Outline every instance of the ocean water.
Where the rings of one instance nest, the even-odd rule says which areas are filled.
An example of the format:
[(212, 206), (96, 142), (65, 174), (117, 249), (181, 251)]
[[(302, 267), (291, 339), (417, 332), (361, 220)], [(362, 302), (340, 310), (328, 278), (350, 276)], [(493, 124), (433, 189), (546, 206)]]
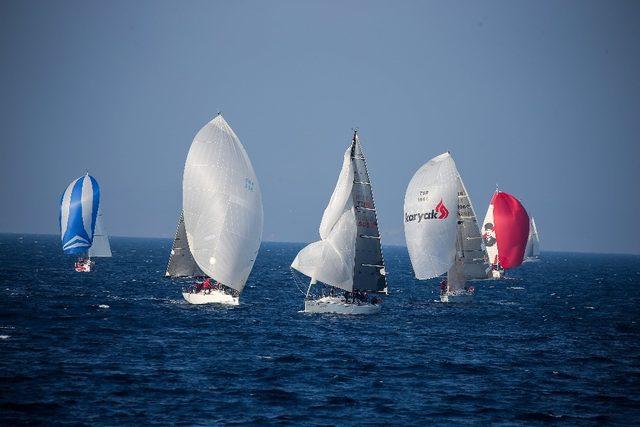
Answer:
[(142, 424), (214, 425), (219, 424), (531, 424), (553, 422), (576, 424), (640, 424), (640, 260), (639, 256), (550, 253), (511, 272), (508, 280), (478, 282), (475, 302), (461, 306), (437, 303), (437, 280), (418, 282), (413, 278), (406, 248), (384, 247), (390, 290), (379, 315), (360, 317), (302, 314), (303, 297), (288, 266), (302, 244), (264, 243), (239, 307), (191, 306), (182, 301), (179, 284), (163, 277), (171, 240), (112, 238), (113, 259), (98, 259), (96, 272), (83, 275), (72, 270), (73, 258), (62, 256), (55, 236), (0, 235), (0, 424), (12, 425), (25, 423), (91, 425)]

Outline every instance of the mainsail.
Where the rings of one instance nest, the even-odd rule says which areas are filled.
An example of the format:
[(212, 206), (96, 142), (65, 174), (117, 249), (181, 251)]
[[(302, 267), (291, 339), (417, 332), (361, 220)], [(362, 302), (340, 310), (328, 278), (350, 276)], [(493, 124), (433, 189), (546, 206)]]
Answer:
[(475, 213), (472, 203), (459, 173), (457, 180), (458, 186), (458, 207), (457, 212), (458, 216), (457, 239), (456, 245), (457, 251), (457, 258), (461, 260), (464, 274), (468, 279), (482, 279), (486, 278), (489, 266), (486, 260), (485, 251)]
[(60, 228), (62, 248), (65, 254), (85, 254), (91, 246), (93, 241), (97, 214), (99, 209), (100, 195), (100, 191), (98, 183), (92, 176), (85, 174), (85, 175), (71, 182), (61, 197), (60, 214)]
[(529, 234), (527, 244), (525, 251), (525, 258), (533, 259), (539, 257), (539, 237), (537, 229), (534, 218), (532, 216), (531, 218), (529, 230)]
[(184, 223), (184, 213), (181, 213), (171, 251), (166, 271), (165, 276), (176, 277), (197, 277), (205, 275), (198, 266), (190, 251)]
[(483, 238), (490, 262), (505, 269), (517, 267), (522, 263), (529, 232), (529, 217), (524, 207), (513, 195), (497, 190), (492, 199), (483, 224)]
[(249, 157), (237, 136), (222, 116), (218, 115), (203, 127), (194, 138), (187, 157), (183, 178), (183, 201), (184, 223), (189, 247), (194, 258), (199, 267), (206, 275), (239, 292), (243, 290), (256, 258), (260, 246), (263, 226), (263, 211), (260, 187)]
[(375, 206), (365, 158), (356, 133), (351, 145), (345, 152), (341, 171), (334, 191), (323, 215), (319, 230), (321, 240), (310, 244), (299, 252), (291, 265), (291, 267), (310, 277), (312, 283), (318, 282), (349, 291), (355, 290), (380, 292), (385, 291), (387, 287)]
[(101, 212), (99, 211), (97, 216), (94, 234), (93, 238), (93, 242), (88, 252), (89, 257), (112, 257), (112, 252), (111, 252), (109, 239), (104, 229), (103, 221)]

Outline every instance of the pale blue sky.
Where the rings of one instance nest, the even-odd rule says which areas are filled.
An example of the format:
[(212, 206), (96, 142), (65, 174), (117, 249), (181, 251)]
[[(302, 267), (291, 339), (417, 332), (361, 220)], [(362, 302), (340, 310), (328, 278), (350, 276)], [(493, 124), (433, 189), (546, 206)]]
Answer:
[(67, 183), (88, 169), (102, 185), (105, 224), (112, 235), (171, 237), (179, 214), (182, 167), (193, 136), (220, 109), (240, 137), (253, 161), (263, 191), (266, 241), (315, 241), (322, 212), (332, 191), (353, 126), (359, 126), (372, 180), (384, 244), (404, 244), (402, 203), (407, 182), (418, 167), (432, 157), (450, 149), (463, 176), (479, 217), (483, 217), (496, 183), (522, 200), (539, 225), (543, 249), (640, 253), (639, 191), (640, 77), (640, 1), (572, 1), (430, 2), (388, 1), (257, 1), (201, 2), (5, 1), (0, 4), (0, 94), (0, 197), (3, 201), (0, 231), (57, 233), (58, 200)]

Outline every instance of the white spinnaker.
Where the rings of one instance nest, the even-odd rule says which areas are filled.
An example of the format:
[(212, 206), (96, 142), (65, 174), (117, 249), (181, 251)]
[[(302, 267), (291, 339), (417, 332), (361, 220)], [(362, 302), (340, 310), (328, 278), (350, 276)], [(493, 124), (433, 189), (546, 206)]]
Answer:
[[(446, 272), (454, 262), (456, 251), (455, 245), (457, 232), (457, 182), (458, 172), (454, 162), (449, 153), (445, 153), (432, 159), (422, 166), (414, 175), (409, 184), (405, 195), (404, 208), (405, 219), (404, 226), (407, 245), (410, 257), (416, 278), (425, 279), (436, 277)], [(428, 217), (441, 202), (449, 212), (448, 216), (432, 218)]]
[(353, 290), (353, 280), (355, 260), (355, 244), (357, 229), (355, 218), (355, 212), (351, 195), (353, 186), (354, 170), (350, 155), (351, 148), (348, 148), (345, 153), (342, 168), (335, 188), (328, 205), (325, 209), (319, 229), (321, 240), (310, 244), (301, 250), (292, 263), (291, 267), (310, 277), (312, 282), (317, 281), (349, 291)]
[(498, 245), (495, 232), (495, 226), (493, 212), (494, 207), (492, 198), (485, 217), (481, 231), (486, 251), (488, 256), (488, 260), (490, 264), (497, 264), (499, 260), (498, 255)]
[(89, 249), (88, 253), (89, 257), (112, 257), (112, 252), (111, 252), (109, 239), (104, 228), (102, 217), (102, 213), (98, 211), (93, 238), (92, 246)]
[(183, 205), (185, 226), (189, 247), (196, 262), (205, 274), (227, 286), (239, 291), (243, 290), (256, 258), (261, 241), (263, 225), (263, 211), (260, 187), (249, 157), (237, 136), (222, 116), (218, 115), (198, 132), (193, 141), (187, 157), (183, 178)]

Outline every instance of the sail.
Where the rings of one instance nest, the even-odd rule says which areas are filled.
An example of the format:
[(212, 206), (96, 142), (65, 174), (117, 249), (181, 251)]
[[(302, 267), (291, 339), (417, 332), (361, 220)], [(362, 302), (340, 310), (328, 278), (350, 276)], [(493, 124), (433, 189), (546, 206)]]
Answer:
[(312, 282), (319, 281), (326, 284), (349, 291), (354, 290), (354, 273), (356, 253), (356, 239), (357, 229), (355, 212), (352, 194), (355, 172), (353, 163), (351, 159), (351, 146), (345, 152), (341, 171), (335, 188), (323, 215), (319, 229), (321, 240), (310, 244), (300, 251), (292, 263), (291, 267), (310, 277)]
[(196, 263), (206, 275), (239, 292), (243, 290), (254, 263), (260, 246), (263, 226), (263, 211), (260, 187), (249, 157), (237, 136), (222, 116), (218, 115), (201, 129), (194, 138), (187, 157), (183, 178), (183, 199), (184, 221), (188, 244)]
[(356, 133), (350, 147), (345, 151), (342, 168), (334, 191), (323, 215), (319, 231), (321, 240), (310, 244), (301, 250), (293, 261), (291, 267), (310, 277), (312, 282), (318, 281), (328, 285), (349, 291), (357, 290), (378, 292), (385, 291), (387, 287), (376, 213), (371, 185), (364, 155)]
[(385, 291), (387, 287), (381, 243), (376, 212), (371, 183), (366, 164), (366, 160), (358, 136), (354, 135), (351, 154), (354, 172), (352, 195), (357, 227), (355, 259), (354, 284), (353, 288), (357, 290), (378, 291)]
[(97, 216), (92, 246), (89, 249), (88, 253), (89, 257), (112, 257), (112, 252), (111, 252), (109, 239), (104, 228), (101, 211), (99, 211)]
[(535, 226), (535, 221), (533, 217), (531, 217), (529, 229), (529, 234), (525, 251), (525, 258), (537, 258), (539, 255), (539, 238), (536, 225)]
[(463, 260), (461, 258), (457, 258), (447, 272), (447, 285), (448, 291), (454, 293), (458, 291), (464, 290), (465, 285), (468, 279), (464, 272), (465, 268)]
[(490, 202), (486, 215), (483, 222), (482, 231), (482, 237), (489, 263), (493, 265), (498, 265), (498, 243), (496, 237), (494, 223), (494, 200), (498, 193), (497, 190)]
[[(494, 237), (497, 244), (497, 254), (495, 258), (500, 266), (505, 269), (517, 267), (522, 263), (529, 233), (529, 218), (525, 209), (519, 201), (513, 196), (504, 192), (499, 191), (494, 194), (490, 207), (493, 223), (485, 218), (485, 223), (484, 227), (485, 233), (483, 236), (488, 249), (487, 241)], [(493, 230), (493, 237), (486, 230)]]
[(486, 278), (489, 266), (486, 261), (484, 248), (474, 209), (469, 196), (460, 175), (459, 174), (457, 179), (458, 201), (458, 208), (457, 212), (458, 216), (457, 254), (462, 263), (464, 274), (468, 279), (482, 279)]
[(176, 277), (196, 277), (205, 275), (198, 266), (190, 251), (184, 224), (184, 213), (181, 214), (176, 231), (165, 276)]
[(458, 205), (458, 173), (455, 163), (449, 153), (445, 153), (432, 159), (422, 166), (413, 176), (406, 190), (404, 205), (404, 226), (407, 245), (411, 261), (416, 278), (425, 279), (436, 277), (444, 273), (450, 268), (454, 261), (456, 253), (457, 215), (449, 211)]
[(62, 247), (65, 254), (81, 254), (86, 253), (92, 244), (97, 214), (99, 208), (100, 194), (99, 186), (97, 182), (91, 175), (86, 174), (70, 183), (61, 198), (59, 221)]

